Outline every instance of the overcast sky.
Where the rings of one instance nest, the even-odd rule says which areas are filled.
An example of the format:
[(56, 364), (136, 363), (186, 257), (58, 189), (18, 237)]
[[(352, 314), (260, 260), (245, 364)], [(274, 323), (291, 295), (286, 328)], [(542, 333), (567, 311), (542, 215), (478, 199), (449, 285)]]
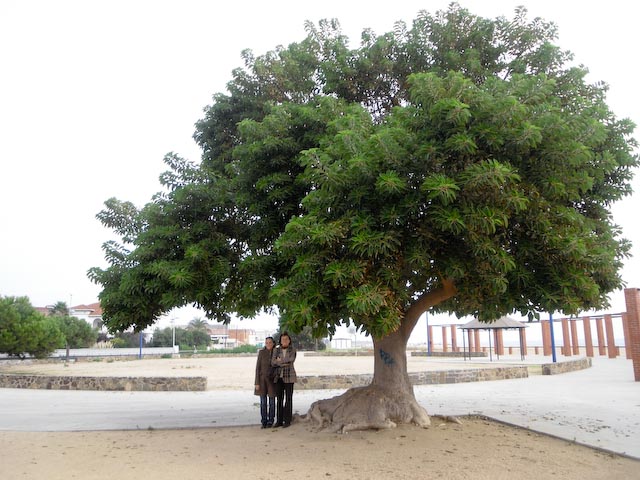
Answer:
[[(336, 17), (355, 46), (362, 29), (370, 27), (379, 33), (390, 31), (397, 20), (411, 21), (422, 8), (432, 12), (447, 6), (449, 1), (354, 2), (327, 0), (319, 2), (281, 1), (220, 2), (187, 0), (174, 1), (0, 0), (0, 296), (28, 296), (36, 307), (63, 301), (73, 305), (97, 302), (99, 287), (88, 280), (85, 272), (93, 266), (105, 267), (101, 244), (115, 237), (94, 218), (107, 198), (114, 197), (143, 206), (159, 188), (158, 175), (166, 169), (161, 158), (170, 151), (195, 161), (201, 156), (192, 138), (195, 124), (214, 93), (223, 91), (233, 69), (241, 65), (240, 52), (247, 47), (257, 54), (304, 38), (304, 21)], [(611, 86), (607, 101), (619, 117), (628, 117), (640, 124), (640, 102), (637, 90), (638, 13), (640, 9), (635, 2), (612, 0), (601, 3), (602, 9), (581, 1), (471, 0), (459, 3), (478, 15), (511, 17), (516, 6), (524, 3), (531, 17), (540, 16), (559, 25), (559, 46), (575, 53), (576, 61), (589, 67), (591, 81), (603, 80)], [(614, 207), (615, 220), (634, 244), (634, 257), (627, 262), (623, 274), (629, 287), (640, 287), (640, 236), (637, 195)], [(624, 311), (622, 293), (612, 295), (613, 312)], [(192, 310), (174, 314), (186, 323), (193, 317)], [(640, 191), (640, 180), (634, 179), (635, 191)]]

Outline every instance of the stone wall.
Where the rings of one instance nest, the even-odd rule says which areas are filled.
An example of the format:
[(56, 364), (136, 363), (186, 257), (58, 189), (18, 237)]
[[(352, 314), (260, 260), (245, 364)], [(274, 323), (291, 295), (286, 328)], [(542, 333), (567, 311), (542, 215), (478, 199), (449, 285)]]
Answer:
[(207, 377), (96, 377), (74, 376), (56, 376), (13, 374), (0, 374), (0, 388), (48, 389), (57, 390), (88, 390), (111, 391), (206, 391)]
[[(13, 374), (0, 374), (0, 388), (52, 389), (59, 390), (145, 391), (204, 391), (207, 387), (207, 377), (96, 377), (74, 376), (56, 376)], [(528, 366), (510, 366), (506, 367), (468, 369), (456, 369), (437, 371), (413, 372), (409, 373), (410, 380), (415, 385), (445, 384), (523, 378), (530, 376)], [(296, 388), (305, 390), (318, 389), (347, 389), (353, 387), (370, 385), (373, 374), (354, 374), (352, 375), (333, 375), (299, 376)], [(581, 359), (541, 365), (543, 375), (559, 374), (591, 367), (591, 358), (581, 358)]]
[[(498, 380), (528, 377), (528, 368), (524, 366), (515, 366), (511, 367), (505, 367), (474, 369), (456, 369), (440, 371), (413, 372), (408, 374), (413, 385), (423, 385)], [(353, 375), (329, 375), (307, 376), (298, 376), (297, 389), (309, 390), (314, 389), (345, 389), (353, 387), (370, 385), (373, 374)]]
[(474, 357), (486, 357), (488, 356), (486, 352), (468, 352), (460, 351), (452, 352), (432, 351), (430, 354), (426, 351), (411, 351), (411, 357), (451, 357), (455, 358)]
[(565, 361), (554, 363), (541, 364), (542, 370), (542, 375), (552, 375), (565, 373), (584, 369), (592, 367), (592, 359), (587, 357), (575, 360)]
[(353, 350), (348, 350), (340, 351), (342, 350), (320, 351), (305, 351), (304, 354), (305, 357), (342, 357), (373, 356), (373, 351), (369, 349), (358, 349), (357, 353)]

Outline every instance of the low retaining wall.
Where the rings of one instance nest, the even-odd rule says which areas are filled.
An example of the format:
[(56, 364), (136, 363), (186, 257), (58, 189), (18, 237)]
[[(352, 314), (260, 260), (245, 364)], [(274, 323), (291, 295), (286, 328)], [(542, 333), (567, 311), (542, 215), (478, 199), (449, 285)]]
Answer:
[(0, 374), (0, 388), (46, 389), (57, 390), (87, 390), (110, 391), (206, 391), (207, 377), (98, 377), (27, 375), (20, 374)]
[(305, 357), (342, 357), (373, 356), (373, 351), (369, 349), (364, 349), (360, 350), (357, 350), (357, 352), (353, 350), (343, 351), (305, 351), (304, 354)]
[(581, 359), (552, 363), (542, 364), (542, 375), (552, 375), (565, 373), (584, 369), (592, 367), (592, 359), (587, 357)]
[[(488, 381), (528, 377), (528, 368), (524, 366), (507, 367), (472, 369), (458, 369), (439, 371), (413, 372), (408, 374), (413, 385), (447, 384), (480, 381)], [(371, 384), (373, 374), (355, 374), (353, 375), (329, 375), (307, 376), (298, 376), (296, 389), (308, 390), (317, 389), (347, 389), (352, 387), (365, 386)]]
[[(77, 359), (81, 358), (94, 357), (98, 358), (103, 357), (138, 357), (141, 353), (144, 358), (159, 357), (165, 355), (172, 355), (180, 352), (172, 347), (143, 347), (140, 352), (140, 348), (89, 348), (69, 349), (68, 354), (69, 358), (73, 358)], [(67, 349), (57, 349), (49, 356), (63, 359), (67, 357)]]
[[(22, 374), (0, 374), (0, 388), (48, 389), (61, 390), (135, 391), (205, 391), (207, 386), (207, 377), (98, 377), (27, 375)], [(529, 377), (528, 366), (511, 366), (506, 367), (467, 369), (457, 369), (437, 371), (412, 372), (408, 375), (413, 385), (446, 384), (524, 378)], [(351, 375), (333, 375), (299, 376), (295, 389), (309, 390), (324, 389), (343, 389), (369, 385), (373, 378), (373, 374), (355, 374)], [(541, 365), (543, 375), (554, 375), (589, 368), (592, 363), (590, 358)]]
[(487, 357), (487, 352), (465, 352), (461, 351), (455, 352), (446, 352), (438, 351), (429, 353), (425, 351), (411, 351), (411, 357), (451, 357), (455, 358), (474, 357)]

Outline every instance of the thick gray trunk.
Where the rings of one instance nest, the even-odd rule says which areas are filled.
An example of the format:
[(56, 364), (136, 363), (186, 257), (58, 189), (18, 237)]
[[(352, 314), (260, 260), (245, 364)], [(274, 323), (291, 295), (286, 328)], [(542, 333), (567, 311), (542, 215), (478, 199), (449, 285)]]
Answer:
[(413, 387), (408, 377), (406, 351), (407, 341), (421, 314), (432, 306), (456, 294), (455, 286), (451, 281), (443, 280), (441, 288), (424, 294), (406, 311), (399, 330), (381, 338), (374, 338), (374, 376), (371, 385), (349, 389), (344, 394), (328, 399), (316, 401), (312, 404), (306, 417), (320, 428), (326, 428), (332, 431), (347, 432), (352, 430), (393, 428), (399, 423), (410, 423), (426, 428), (431, 424), (427, 411), (416, 402)]
[(406, 394), (413, 396), (413, 387), (408, 377), (406, 350), (407, 340), (398, 332), (396, 332), (380, 339), (374, 339), (374, 376), (372, 384), (391, 393)]

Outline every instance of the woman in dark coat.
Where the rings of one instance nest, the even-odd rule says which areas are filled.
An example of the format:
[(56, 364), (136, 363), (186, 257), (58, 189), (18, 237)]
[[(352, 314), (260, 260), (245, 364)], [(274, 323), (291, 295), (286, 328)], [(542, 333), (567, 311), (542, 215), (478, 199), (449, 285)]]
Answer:
[(271, 359), (275, 343), (272, 337), (265, 338), (265, 347), (258, 352), (258, 356), (256, 364), (255, 383), (255, 394), (260, 396), (260, 407), (262, 428), (272, 427), (274, 423), (276, 386), (274, 382), (274, 378), (269, 374), (272, 370), (271, 363)]
[(271, 364), (277, 368), (275, 383), (276, 384), (277, 406), (277, 421), (274, 427), (289, 427), (292, 419), (292, 399), (294, 383), (297, 379), (294, 364), (296, 357), (296, 350), (291, 344), (291, 339), (287, 332), (283, 332), (280, 337), (280, 345), (273, 352)]

